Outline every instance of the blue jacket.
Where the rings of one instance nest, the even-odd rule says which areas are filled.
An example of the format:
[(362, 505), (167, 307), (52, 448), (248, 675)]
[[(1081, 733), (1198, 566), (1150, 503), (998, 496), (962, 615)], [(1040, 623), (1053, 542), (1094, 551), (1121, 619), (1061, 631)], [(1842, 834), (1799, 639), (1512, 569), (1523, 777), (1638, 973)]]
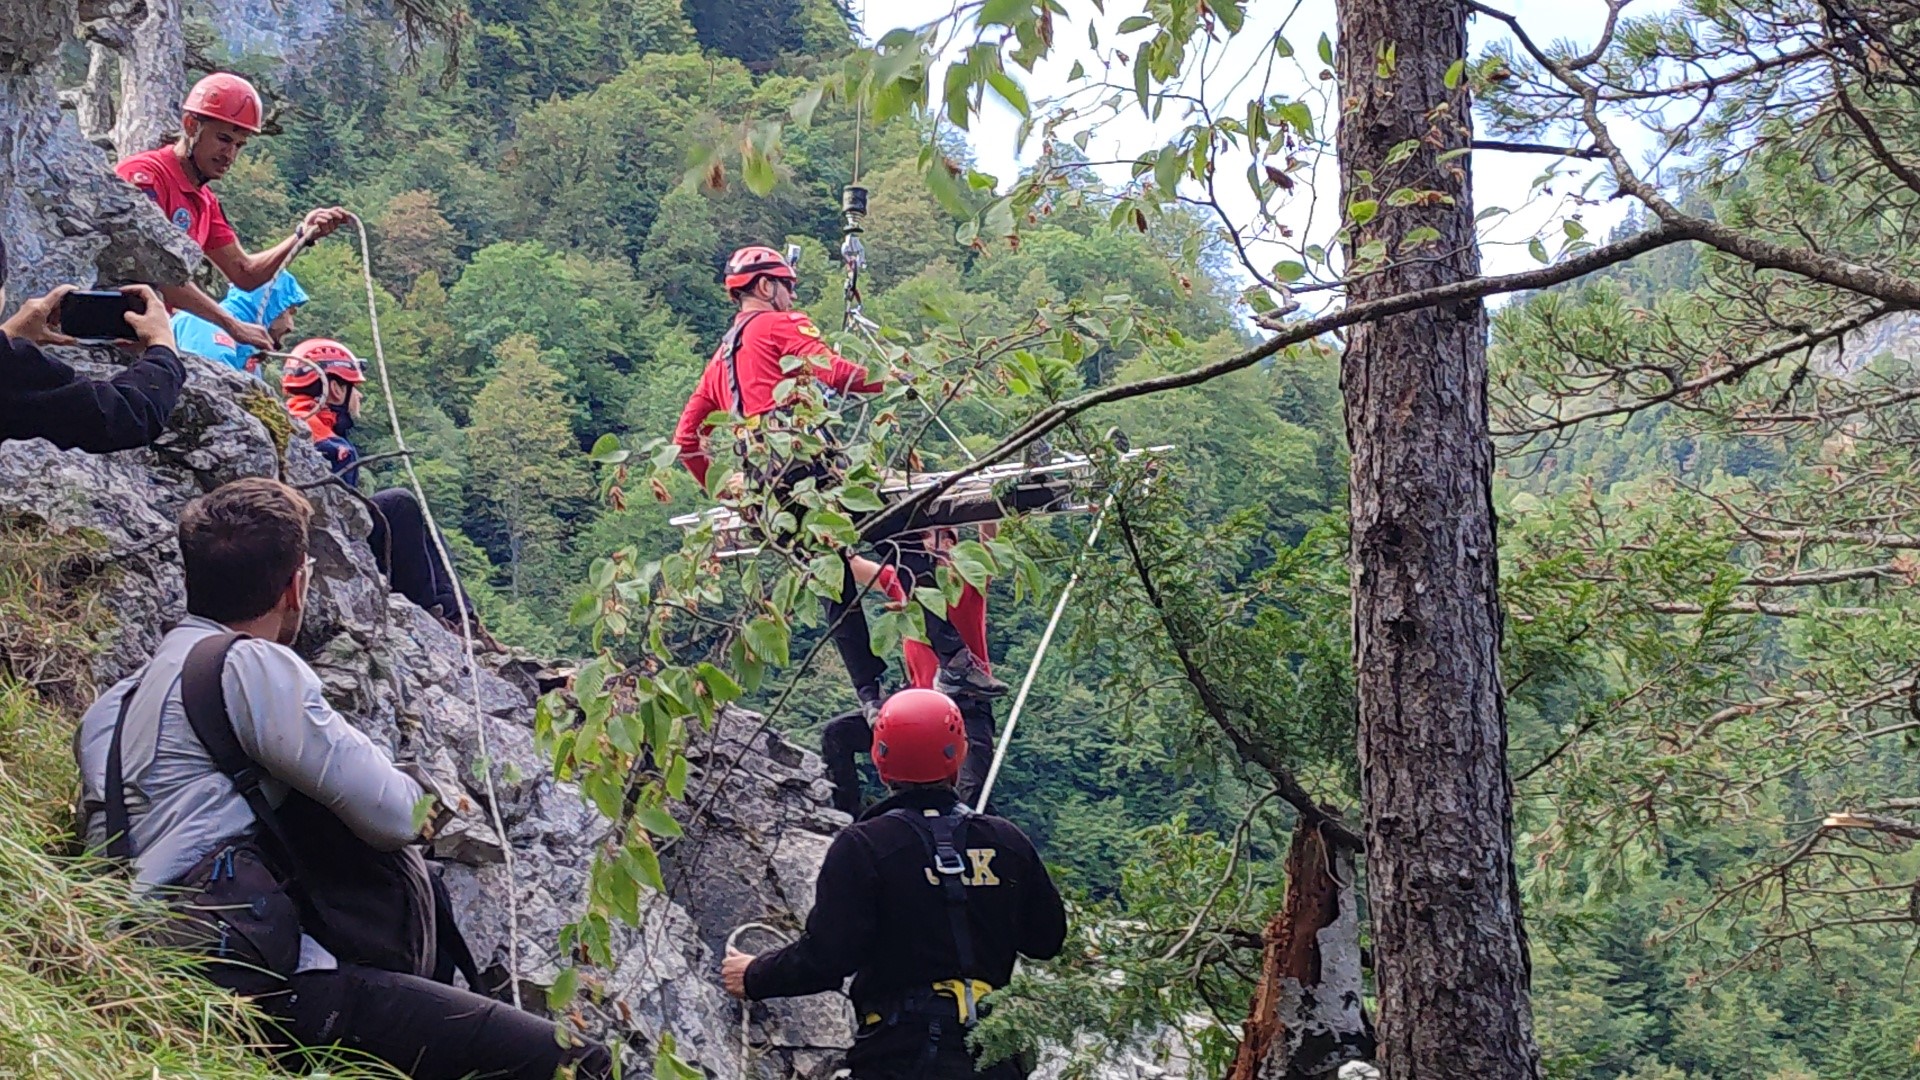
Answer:
[[(240, 321), (267, 325), (288, 309), (308, 302), (309, 296), (289, 272), (282, 270), (272, 282), (257, 290), (242, 290), (230, 286), (220, 306)], [(172, 326), (180, 352), (190, 352), (244, 371), (247, 359), (256, 351), (251, 347), (237, 342), (217, 326), (190, 313), (180, 312), (174, 316)], [(262, 308), (262, 292), (266, 302)]]

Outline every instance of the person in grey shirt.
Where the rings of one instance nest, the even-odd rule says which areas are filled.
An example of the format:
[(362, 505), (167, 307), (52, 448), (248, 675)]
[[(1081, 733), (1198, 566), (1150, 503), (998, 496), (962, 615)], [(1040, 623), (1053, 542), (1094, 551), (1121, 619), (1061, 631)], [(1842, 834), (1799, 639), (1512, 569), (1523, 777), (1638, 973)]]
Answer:
[[(107, 761), (123, 702), (127, 705), (120, 757), (134, 889), (149, 894), (176, 884), (208, 855), (251, 835), (259, 826), (252, 809), (195, 735), (182, 704), (181, 668), (194, 644), (211, 635), (238, 632), (249, 636), (232, 644), (222, 678), (226, 706), (240, 746), (266, 775), (266, 799), (276, 807), (294, 790), (318, 802), (375, 850), (395, 851), (422, 838), (413, 810), (429, 790), (327, 704), (317, 675), (289, 646), (296, 638), (313, 565), (306, 552), (310, 506), (300, 493), (272, 479), (250, 478), (230, 483), (188, 505), (179, 526), (189, 616), (166, 636), (147, 665), (107, 691), (84, 715), (75, 741), (88, 846), (105, 848)], [(258, 1001), (286, 1035), (284, 1047), (340, 1045), (373, 1055), (420, 1079), (478, 1076), (547, 1080), (566, 1064), (583, 1080), (611, 1075), (611, 1059), (605, 1047), (557, 1036), (555, 1024), (485, 997), (416, 976), (343, 963), (303, 931), (297, 967), (292, 972), (222, 971), (209, 977)]]

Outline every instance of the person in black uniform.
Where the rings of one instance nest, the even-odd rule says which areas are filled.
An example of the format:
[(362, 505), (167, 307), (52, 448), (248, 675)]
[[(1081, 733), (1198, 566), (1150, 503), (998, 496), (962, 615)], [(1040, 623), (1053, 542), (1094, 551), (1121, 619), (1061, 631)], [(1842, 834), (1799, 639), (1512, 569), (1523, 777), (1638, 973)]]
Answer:
[(855, 1080), (904, 1080), (908, 1078), (1013, 1080), (1026, 1076), (1026, 1068), (1011, 1060), (982, 1071), (966, 1044), (967, 1033), (983, 1012), (982, 998), (1009, 981), (1017, 955), (1042, 960), (1059, 955), (1067, 929), (1064, 904), (1028, 837), (1005, 818), (973, 813), (959, 803), (954, 786), (968, 751), (964, 722), (956, 703), (938, 691), (910, 688), (884, 702), (873, 729), (872, 759), (892, 795), (835, 838), (824, 859), (805, 931), (793, 944), (758, 957), (730, 950), (722, 965), (722, 981), (730, 994), (753, 1000), (827, 992), (852, 975), (851, 998), (860, 1023), (847, 1063)]
[[(76, 344), (59, 326), (60, 302), (75, 288), (61, 285), (48, 295), (26, 301), (0, 327), (0, 440), (46, 439), (58, 448), (104, 453), (147, 446), (163, 435), (187, 375), (177, 354), (167, 309), (151, 287), (136, 284), (119, 290), (139, 298), (145, 310), (126, 314), (128, 346), (139, 345), (140, 355), (132, 365), (107, 380), (82, 379), (70, 366), (41, 352), (40, 346)], [(5, 308), (6, 247), (0, 240), (0, 310)]]

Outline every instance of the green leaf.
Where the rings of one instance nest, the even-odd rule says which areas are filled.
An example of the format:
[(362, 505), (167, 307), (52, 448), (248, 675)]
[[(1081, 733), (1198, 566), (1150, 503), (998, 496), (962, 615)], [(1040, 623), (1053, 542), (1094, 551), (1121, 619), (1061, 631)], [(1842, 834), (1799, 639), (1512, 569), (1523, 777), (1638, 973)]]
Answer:
[(1328, 35), (1324, 32), (1320, 35), (1317, 45), (1317, 52), (1322, 63), (1330, 67), (1335, 64), (1333, 45)]
[(776, 183), (776, 174), (771, 160), (762, 152), (755, 148), (751, 148), (743, 155), (743, 174), (746, 185), (753, 194), (764, 197), (772, 192)]
[(1456, 61), (1447, 68), (1443, 78), (1445, 89), (1452, 90), (1458, 87), (1464, 74), (1466, 64), (1464, 59)]
[(815, 112), (822, 99), (825, 86), (815, 86), (804, 93), (797, 99), (791, 109), (791, 117), (802, 129), (810, 127)]
[(634, 821), (651, 835), (667, 838), (676, 838), (684, 835), (684, 830), (664, 807), (641, 805), (634, 810)]
[(996, 568), (991, 552), (979, 541), (967, 540), (955, 545), (950, 554), (950, 562), (956, 572), (965, 580), (977, 588), (984, 589), (993, 576)]
[(1389, 151), (1385, 160), (1385, 165), (1390, 166), (1396, 165), (1408, 160), (1419, 147), (1420, 139), (1408, 139), (1395, 144)]
[(1290, 284), (1303, 278), (1307, 271), (1307, 267), (1298, 261), (1286, 260), (1276, 264), (1273, 269), (1274, 277), (1281, 282)]
[(1295, 55), (1295, 51), (1289, 40), (1282, 36), (1275, 35), (1273, 46), (1276, 55), (1281, 58), (1290, 58)]
[(577, 599), (569, 612), (568, 619), (569, 625), (581, 628), (591, 625), (600, 609), (600, 598), (592, 592), (585, 592)]
[(578, 971), (572, 967), (566, 967), (561, 970), (547, 993), (548, 1009), (555, 1011), (563, 1011), (572, 1001), (578, 989)]
[(1151, 16), (1143, 15), (1134, 15), (1125, 19), (1119, 24), (1118, 31), (1122, 34), (1130, 34), (1150, 27), (1155, 23)]
[(715, 704), (725, 704), (741, 697), (744, 692), (740, 684), (724, 671), (710, 662), (702, 662), (697, 669), (697, 677)]
[(1292, 127), (1307, 138), (1313, 138), (1314, 126), (1312, 110), (1306, 102), (1294, 101), (1281, 106), (1277, 111), (1278, 118)]
[(1438, 229), (1430, 226), (1422, 226), (1410, 230), (1401, 240), (1401, 251), (1407, 251), (1439, 240), (1442, 235)]
[(675, 754), (666, 771), (663, 782), (664, 790), (669, 798), (679, 799), (684, 797), (689, 771), (689, 762), (684, 754)]
[(1034, 20), (1033, 0), (987, 0), (982, 6), (976, 19), (978, 25), (997, 25), (1014, 26), (1022, 22), (1028, 22)]
[(411, 810), (412, 829), (417, 836), (434, 815), (434, 809), (438, 799), (433, 793), (429, 792), (422, 795), (414, 804)]
[(705, 1072), (683, 1061), (678, 1057), (674, 1040), (670, 1032), (663, 1032), (653, 1065), (652, 1075), (658, 1080), (705, 1080)]
[(631, 855), (632, 865), (635, 870), (635, 880), (658, 893), (664, 893), (666, 890), (657, 855), (650, 843), (638, 842), (626, 849), (626, 853)]
[(1540, 238), (1536, 236), (1529, 241), (1528, 248), (1529, 253), (1540, 263), (1547, 264), (1550, 260), (1544, 244)]
[(856, 512), (872, 512), (882, 510), (886, 504), (873, 488), (862, 485), (844, 487), (837, 494), (843, 507)]
[(1377, 216), (1379, 209), (1379, 204), (1376, 199), (1355, 200), (1349, 207), (1349, 216), (1356, 225), (1368, 223)]
[(1028, 116), (1031, 112), (1027, 96), (1023, 88), (1012, 78), (1001, 71), (990, 71), (986, 77), (988, 84), (994, 91), (1023, 117)]
[(1587, 235), (1587, 229), (1579, 222), (1570, 218), (1562, 221), (1563, 231), (1569, 240), (1579, 240)]
[(770, 616), (761, 616), (748, 623), (743, 632), (747, 644), (754, 656), (764, 662), (781, 666), (788, 665), (789, 632), (785, 626)]
[(1135, 91), (1144, 115), (1151, 115), (1149, 86), (1150, 82), (1150, 63), (1147, 49), (1143, 48), (1135, 58), (1133, 74)]
[(916, 601), (925, 609), (936, 616), (945, 617), (948, 605), (946, 596), (940, 589), (925, 586), (915, 587), (913, 594)]
[(1082, 61), (1076, 60), (1070, 70), (1068, 82), (1078, 82), (1084, 80), (1087, 74)]
[(1185, 160), (1185, 149), (1177, 145), (1170, 145), (1161, 149), (1154, 166), (1155, 183), (1163, 198), (1173, 199), (1182, 171)]
[(619, 438), (610, 432), (599, 437), (594, 444), (590, 452), (590, 459), (597, 464), (610, 465), (618, 465), (628, 460), (631, 453), (621, 447)]

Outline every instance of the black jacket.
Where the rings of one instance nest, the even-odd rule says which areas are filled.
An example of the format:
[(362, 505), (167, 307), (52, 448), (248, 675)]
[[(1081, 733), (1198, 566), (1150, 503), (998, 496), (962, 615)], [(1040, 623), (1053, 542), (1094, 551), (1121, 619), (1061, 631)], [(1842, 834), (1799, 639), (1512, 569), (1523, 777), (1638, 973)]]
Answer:
[(185, 368), (173, 350), (156, 344), (127, 369), (102, 382), (79, 377), (70, 366), (47, 356), (31, 342), (0, 334), (0, 440), (44, 438), (59, 448), (101, 453), (147, 446), (163, 433), (186, 377)]
[[(802, 936), (792, 944), (757, 958), (746, 971), (746, 991), (750, 999), (796, 996), (838, 989), (846, 975), (855, 975), (851, 993), (857, 1013), (879, 1012), (909, 994), (960, 974), (943, 888), (929, 879), (931, 859), (920, 833), (908, 822), (885, 816), (892, 808), (949, 810), (957, 800), (951, 789), (913, 789), (878, 804), (833, 840), (820, 869), (815, 902)], [(999, 988), (1009, 981), (1017, 954), (1044, 960), (1059, 954), (1067, 931), (1064, 905), (1029, 839), (1009, 821), (990, 815), (974, 815), (954, 840), (970, 864), (967, 911), (977, 966), (975, 976)]]

